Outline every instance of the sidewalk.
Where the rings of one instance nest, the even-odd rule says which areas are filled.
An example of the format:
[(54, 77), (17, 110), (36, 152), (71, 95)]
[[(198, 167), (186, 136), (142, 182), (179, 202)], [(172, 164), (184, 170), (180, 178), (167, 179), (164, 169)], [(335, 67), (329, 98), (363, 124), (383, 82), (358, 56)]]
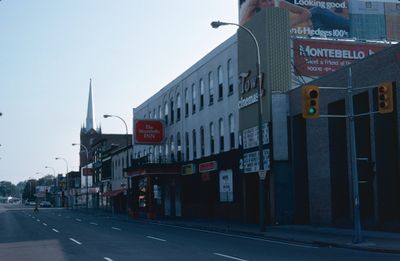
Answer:
[[(152, 220), (141, 218), (136, 219), (130, 219), (129, 221), (147, 222), (189, 228), (247, 236), (259, 237), (266, 239), (289, 243), (306, 244), (323, 247), (332, 247), (345, 248), (368, 251), (400, 254), (400, 233), (394, 233), (362, 230), (363, 241), (357, 244), (353, 243), (354, 233), (353, 229), (343, 229), (328, 227), (323, 227), (307, 225), (281, 225), (267, 226), (265, 232), (260, 232), (259, 226), (255, 224), (245, 224), (229, 222), (222, 220), (189, 219), (179, 218), (172, 219), (167, 218)], [(113, 214), (99, 210), (89, 210), (90, 214), (106, 216), (112, 218), (128, 221), (126, 214)]]
[(373, 231), (362, 231), (363, 241), (357, 244), (353, 243), (353, 230), (347, 229), (341, 229), (329, 227), (322, 227), (307, 225), (283, 225), (267, 226), (265, 232), (260, 232), (259, 225), (233, 223), (229, 223), (222, 221), (192, 220), (178, 220), (165, 219), (161, 220), (147, 220), (147, 222), (152, 222), (191, 228), (249, 236), (254, 236), (277, 241), (286, 242), (309, 244), (322, 247), (336, 247), (369, 251), (400, 254), (400, 233), (381, 232)]

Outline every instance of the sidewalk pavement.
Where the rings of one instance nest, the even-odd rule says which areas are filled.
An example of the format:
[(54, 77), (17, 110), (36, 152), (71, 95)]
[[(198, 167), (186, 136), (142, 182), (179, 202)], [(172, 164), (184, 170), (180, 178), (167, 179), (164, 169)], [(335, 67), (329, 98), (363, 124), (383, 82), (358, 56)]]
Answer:
[[(361, 243), (353, 243), (354, 235), (354, 230), (350, 229), (342, 229), (330, 227), (324, 227), (308, 225), (279, 225), (267, 226), (265, 232), (260, 232), (259, 225), (253, 224), (245, 224), (234, 222), (229, 222), (222, 220), (191, 219), (179, 218), (165, 218), (153, 220), (142, 218), (135, 219), (129, 221), (136, 221), (154, 223), (196, 229), (247, 236), (259, 237), (264, 239), (290, 243), (307, 244), (323, 247), (334, 247), (377, 252), (400, 254), (400, 233), (396, 233), (375, 231), (370, 231), (362, 230), (362, 235), (363, 239)], [(127, 216), (122, 214), (116, 214), (112, 217), (127, 221)], [(101, 215), (110, 215), (112, 214), (101, 211)]]

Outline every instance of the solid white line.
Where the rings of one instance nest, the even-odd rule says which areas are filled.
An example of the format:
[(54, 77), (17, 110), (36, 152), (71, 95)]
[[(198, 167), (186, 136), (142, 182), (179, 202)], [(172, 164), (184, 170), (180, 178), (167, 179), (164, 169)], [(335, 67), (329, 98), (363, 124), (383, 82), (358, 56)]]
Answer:
[(104, 260), (109, 261), (113, 261), (113, 259), (106, 257), (104, 257)]
[(215, 255), (231, 259), (241, 261), (247, 261), (247, 260), (231, 256), (218, 253), (212, 253)]
[(179, 228), (187, 230), (198, 231), (206, 233), (227, 236), (231, 237), (248, 239), (257, 241), (261, 241), (270, 243), (286, 245), (299, 247), (308, 248), (318, 249), (319, 247), (314, 246), (291, 243), (289, 243), (278, 241), (259, 238), (247, 236), (243, 236), (230, 234), (220, 233), (222, 232), (211, 231), (194, 228), (184, 227), (166, 224), (157, 224), (157, 225), (170, 227)]
[(59, 233), (59, 231), (53, 228), (52, 229), (53, 231), (57, 233)]
[(146, 236), (147, 238), (156, 240), (164, 242), (167, 240), (159, 238), (150, 236)]
[(92, 222), (89, 223), (92, 225), (98, 226), (97, 225), (99, 224)]
[(72, 238), (69, 238), (69, 239), (79, 245), (82, 245), (82, 243)]
[(112, 227), (113, 230), (116, 230), (121, 231), (121, 229), (116, 227)]
[(45, 226), (47, 226), (47, 224), (45, 223), (42, 224)]
[(81, 222), (83, 220), (79, 219), (76, 219), (76, 221)]

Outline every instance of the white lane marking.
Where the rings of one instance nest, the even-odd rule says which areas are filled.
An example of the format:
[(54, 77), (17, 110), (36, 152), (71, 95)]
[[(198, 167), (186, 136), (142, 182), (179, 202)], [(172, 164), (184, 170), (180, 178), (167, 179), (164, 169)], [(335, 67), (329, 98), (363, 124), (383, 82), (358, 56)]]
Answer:
[(79, 245), (82, 245), (82, 243), (78, 241), (73, 238), (69, 238), (70, 240)]
[(116, 227), (112, 227), (113, 230), (116, 230), (121, 231), (121, 229)]
[(109, 261), (113, 261), (113, 259), (106, 257), (104, 257), (104, 260)]
[(77, 218), (76, 221), (81, 222), (82, 220)]
[(215, 255), (231, 259), (241, 261), (247, 261), (247, 260), (231, 256), (218, 253), (212, 253)]
[(57, 233), (59, 233), (59, 231), (53, 228), (52, 229), (53, 231)]
[(159, 238), (150, 236), (146, 236), (147, 238), (156, 240), (164, 242), (167, 240)]
[(47, 224), (45, 223), (42, 224), (45, 226), (47, 226)]
[(213, 234), (221, 235), (231, 237), (248, 239), (257, 241), (261, 241), (270, 243), (286, 245), (300, 247), (317, 249), (321, 247), (306, 245), (292, 243), (288, 243), (279, 241), (271, 240), (260, 238), (245, 236), (235, 235), (231, 234), (227, 234), (219, 232), (204, 230), (195, 228), (191, 228), (178, 226), (166, 224), (157, 224), (157, 225), (183, 229), (188, 230), (197, 231), (206, 233)]
[(62, 214), (58, 214), (59, 218), (61, 215)]
[(40, 219), (37, 219), (37, 222), (40, 222)]
[(98, 226), (97, 225), (99, 224), (92, 222), (89, 223), (92, 225)]

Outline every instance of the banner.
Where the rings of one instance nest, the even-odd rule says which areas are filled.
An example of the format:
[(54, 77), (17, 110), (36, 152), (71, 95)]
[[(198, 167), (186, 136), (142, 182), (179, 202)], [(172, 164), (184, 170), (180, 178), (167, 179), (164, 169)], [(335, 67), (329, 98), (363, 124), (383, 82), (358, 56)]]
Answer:
[(348, 42), (308, 40), (302, 39), (293, 39), (294, 64), (295, 74), (298, 75), (313, 77), (315, 76), (319, 77), (337, 70), (358, 60), (362, 59), (383, 49), (388, 46), (383, 44), (378, 44), (356, 43)]

